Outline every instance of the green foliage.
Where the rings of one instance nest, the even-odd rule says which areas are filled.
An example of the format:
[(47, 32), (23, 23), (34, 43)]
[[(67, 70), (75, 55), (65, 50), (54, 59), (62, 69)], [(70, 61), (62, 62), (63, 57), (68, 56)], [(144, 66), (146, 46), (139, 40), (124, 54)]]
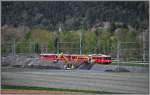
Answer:
[(16, 52), (19, 53), (28, 53), (29, 51), (29, 43), (27, 41), (23, 40), (16, 43)]
[[(29, 2), (24, 1), (22, 2), (7, 2), (3, 1), (2, 4), (2, 25), (6, 24), (10, 24), (15, 26), (22, 25), (28, 26), (31, 27), (42, 27), (46, 28), (50, 30), (57, 30), (58, 28), (59, 23), (63, 24), (65, 30), (69, 31), (70, 30), (79, 30), (82, 25), (89, 28), (93, 26), (95, 23), (104, 21), (115, 22), (121, 22), (128, 25), (128, 24), (132, 26), (137, 29), (143, 28), (143, 26), (144, 26), (148, 27), (148, 23), (147, 23), (149, 15), (148, 16), (149, 10), (149, 3), (145, 1), (137, 1), (131, 2), (127, 1), (121, 2), (115, 1), (117, 2), (108, 2), (98, 1), (88, 2), (90, 1), (82, 2), (83, 1), (77, 2), (63, 2), (65, 1), (57, 2)], [(112, 30), (114, 29), (113, 27)]]
[(40, 49), (39, 43), (36, 42), (35, 45), (35, 53), (40, 53), (41, 52)]
[(133, 31), (129, 31), (128, 30), (127, 35), (125, 39), (126, 41), (131, 42), (132, 41), (136, 42), (136, 40), (137, 34)]
[(96, 46), (96, 35), (93, 33), (89, 31), (88, 31), (86, 32), (85, 32), (83, 37), (84, 39), (83, 40), (83, 44), (85, 53), (92, 53), (93, 52), (93, 48), (94, 50)]
[(127, 36), (128, 36), (127, 33), (128, 33), (128, 29), (124, 28), (119, 28), (115, 31), (115, 35), (118, 41), (119, 39), (122, 43), (123, 42), (125, 41)]
[(48, 52), (56, 52), (56, 51), (55, 48), (56, 50), (55, 45), (53, 40), (49, 40), (48, 43)]
[(32, 36), (31, 36), (33, 41), (35, 41), (39, 43), (48, 43), (48, 41), (51, 37), (52, 36), (50, 32), (44, 29), (38, 28), (33, 29), (31, 30)]
[(26, 32), (25, 39), (27, 40), (32, 39), (32, 32), (28, 32), (27, 34)]

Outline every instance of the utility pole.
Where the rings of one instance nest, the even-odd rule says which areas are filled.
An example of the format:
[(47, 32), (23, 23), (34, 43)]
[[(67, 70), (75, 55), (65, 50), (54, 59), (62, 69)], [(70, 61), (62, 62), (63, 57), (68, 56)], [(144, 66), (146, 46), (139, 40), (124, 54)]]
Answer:
[(15, 44), (15, 39), (13, 40), (12, 51), (12, 56), (15, 56), (16, 54), (16, 44), (15, 46), (16, 42)]
[(60, 50), (59, 51), (60, 46), (58, 45), (60, 45), (59, 40), (59, 32), (62, 32), (62, 25), (60, 23), (58, 30), (56, 34), (56, 41), (57, 47), (56, 45), (57, 49), (57, 54), (59, 54)]
[(80, 54), (82, 54), (82, 34), (83, 28), (80, 32)]
[(118, 39), (117, 48), (117, 65), (118, 71), (119, 73), (119, 69), (120, 57), (120, 44), (121, 44), (119, 40)]
[(145, 62), (145, 33), (143, 31), (143, 62)]

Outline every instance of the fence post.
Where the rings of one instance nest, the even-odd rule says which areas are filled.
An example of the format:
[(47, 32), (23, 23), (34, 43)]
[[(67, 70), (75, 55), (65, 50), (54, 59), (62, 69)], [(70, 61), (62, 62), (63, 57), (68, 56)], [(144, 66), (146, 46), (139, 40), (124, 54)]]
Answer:
[(16, 54), (16, 46), (15, 39), (13, 40), (12, 49), (12, 56), (15, 56)]

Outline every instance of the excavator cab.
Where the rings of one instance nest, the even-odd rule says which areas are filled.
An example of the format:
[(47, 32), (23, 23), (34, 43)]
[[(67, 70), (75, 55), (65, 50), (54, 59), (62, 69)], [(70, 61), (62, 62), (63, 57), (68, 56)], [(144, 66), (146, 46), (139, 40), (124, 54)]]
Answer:
[(65, 57), (62, 51), (58, 56), (58, 59), (61, 60), (61, 58), (64, 62), (64, 69), (71, 70), (69, 69), (74, 69), (74, 64), (71, 62), (69, 60), (66, 56)]

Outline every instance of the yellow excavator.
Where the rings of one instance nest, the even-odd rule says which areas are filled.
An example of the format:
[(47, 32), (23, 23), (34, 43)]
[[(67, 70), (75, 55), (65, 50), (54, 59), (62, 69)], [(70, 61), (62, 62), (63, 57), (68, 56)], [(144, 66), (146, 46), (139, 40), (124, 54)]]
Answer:
[(63, 58), (64, 60), (63, 59), (64, 63), (64, 69), (70, 70), (68, 69), (74, 69), (74, 63), (69, 61), (67, 57), (65, 57), (62, 51), (59, 55), (58, 53), (58, 59)]
[[(83, 64), (83, 65), (92, 65), (88, 63), (92, 63), (93, 64), (94, 61), (92, 60), (92, 57), (89, 56), (77, 56), (76, 59), (73, 60), (73, 58), (71, 57), (72, 60), (69, 60), (66, 56), (64, 56), (63, 52), (61, 52), (60, 54), (58, 54), (58, 59), (60, 59), (60, 60), (63, 59), (63, 63), (64, 63), (64, 69), (70, 70), (69, 69), (75, 69), (77, 67), (77, 65), (82, 65)], [(86, 60), (87, 61), (82, 63), (80, 61), (82, 58), (88, 59)], [(87, 63), (87, 64), (85, 64), (85, 63)], [(83, 63), (84, 63), (84, 64)]]

